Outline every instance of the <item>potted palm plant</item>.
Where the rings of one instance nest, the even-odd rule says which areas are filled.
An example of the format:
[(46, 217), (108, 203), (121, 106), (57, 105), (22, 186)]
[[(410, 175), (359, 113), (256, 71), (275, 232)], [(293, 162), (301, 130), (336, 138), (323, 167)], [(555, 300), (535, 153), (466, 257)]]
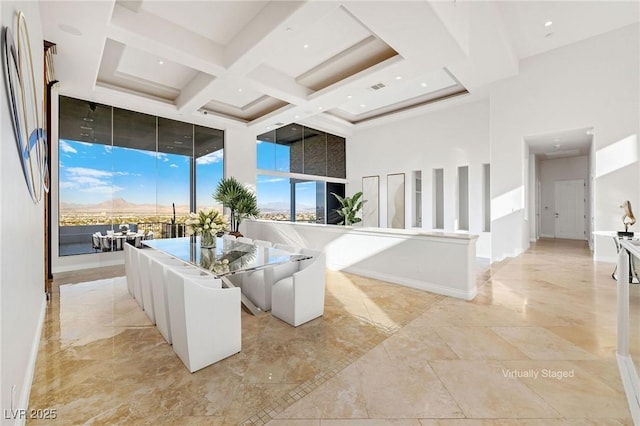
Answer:
[(230, 230), (230, 234), (240, 236), (239, 230), (239, 226), (242, 221), (247, 218), (255, 218), (260, 212), (257, 203), (257, 199), (254, 193), (243, 184), (233, 177), (222, 179), (219, 183), (213, 196), (216, 201), (221, 203), (230, 210), (230, 218), (229, 222)]
[(332, 192), (331, 194), (335, 196), (341, 205), (341, 208), (334, 211), (343, 219), (337, 224), (349, 226), (362, 221), (362, 219), (356, 216), (363, 206), (366, 200), (360, 200), (363, 194), (360, 190), (351, 197), (344, 197)]

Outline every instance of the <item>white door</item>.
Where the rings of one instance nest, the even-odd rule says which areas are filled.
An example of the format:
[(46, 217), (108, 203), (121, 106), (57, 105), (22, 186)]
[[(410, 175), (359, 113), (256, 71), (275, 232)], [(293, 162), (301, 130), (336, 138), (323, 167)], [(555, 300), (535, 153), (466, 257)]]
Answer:
[(582, 240), (586, 239), (585, 224), (585, 191), (584, 180), (573, 180), (555, 181), (555, 238), (578, 239)]

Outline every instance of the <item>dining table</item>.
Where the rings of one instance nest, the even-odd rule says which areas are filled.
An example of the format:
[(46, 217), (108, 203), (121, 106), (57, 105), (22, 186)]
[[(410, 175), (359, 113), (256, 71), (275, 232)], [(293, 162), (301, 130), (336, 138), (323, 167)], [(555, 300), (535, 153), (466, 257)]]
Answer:
[[(142, 241), (143, 249), (155, 249), (201, 269), (216, 278), (220, 278), (225, 287), (237, 287), (230, 279), (230, 276), (271, 267), (279, 264), (302, 261), (311, 258), (311, 256), (299, 253), (292, 253), (280, 248), (269, 247), (227, 238), (216, 237), (214, 247), (202, 247), (200, 236), (187, 237), (147, 240)], [(246, 297), (243, 292), (241, 299), (242, 303), (252, 315), (259, 315), (265, 313)]]

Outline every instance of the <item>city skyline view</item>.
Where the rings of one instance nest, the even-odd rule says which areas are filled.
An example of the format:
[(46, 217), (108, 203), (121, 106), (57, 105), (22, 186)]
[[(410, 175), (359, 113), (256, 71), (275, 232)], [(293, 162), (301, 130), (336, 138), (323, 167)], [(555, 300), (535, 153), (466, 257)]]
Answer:
[[(83, 210), (88, 213), (95, 208), (108, 209), (110, 204), (119, 213), (152, 215), (170, 213), (171, 206), (175, 204), (177, 213), (186, 214), (189, 210), (190, 156), (139, 150), (122, 147), (61, 139), (59, 145), (60, 203), (61, 215), (75, 214)], [(219, 206), (212, 196), (223, 175), (223, 149), (196, 159), (196, 210)], [(290, 212), (290, 178), (268, 175), (257, 175), (256, 190), (259, 208), (265, 212)], [(289, 171), (289, 146), (258, 142), (258, 169), (275, 170), (275, 164), (279, 165), (278, 171)], [(315, 181), (296, 183), (296, 211), (315, 211), (316, 199), (316, 188)]]

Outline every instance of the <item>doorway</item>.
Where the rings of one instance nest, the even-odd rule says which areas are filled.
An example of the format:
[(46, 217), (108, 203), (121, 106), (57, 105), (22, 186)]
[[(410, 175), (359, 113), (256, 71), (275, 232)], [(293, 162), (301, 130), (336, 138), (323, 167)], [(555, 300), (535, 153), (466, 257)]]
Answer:
[(559, 180), (554, 182), (555, 214), (555, 238), (573, 239), (582, 240), (586, 239), (585, 219), (586, 221), (585, 208), (586, 199), (585, 196), (585, 183), (583, 179), (575, 179), (573, 180)]
[(528, 167), (528, 183), (526, 187), (529, 195), (525, 197), (530, 220), (529, 226), (530, 240), (534, 241), (540, 238), (559, 238), (589, 240), (593, 215), (592, 205), (593, 189), (591, 182), (592, 167), (591, 150), (595, 130), (591, 127), (563, 130), (523, 137), (528, 150), (528, 156), (525, 160)]

